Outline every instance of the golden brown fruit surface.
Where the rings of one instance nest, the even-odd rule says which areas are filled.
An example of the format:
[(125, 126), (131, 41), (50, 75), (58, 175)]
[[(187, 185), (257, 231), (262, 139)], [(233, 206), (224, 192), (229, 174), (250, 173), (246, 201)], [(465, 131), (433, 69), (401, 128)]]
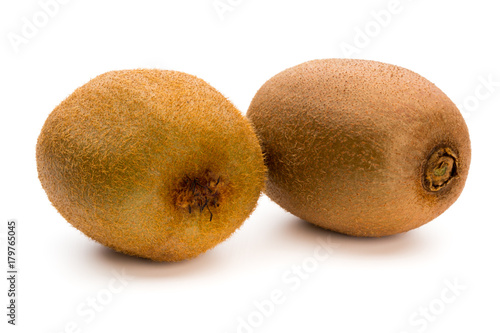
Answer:
[(265, 170), (261, 148), (251, 124), (225, 97), (201, 79), (181, 72), (147, 69), (115, 71), (102, 74), (76, 90), (49, 115), (38, 139), (36, 154), (39, 178), (50, 200), (64, 218), (83, 233), (106, 246), (128, 254), (160, 261), (177, 261), (197, 256), (227, 238), (238, 228), (254, 209), (264, 184)]
[(354, 236), (381, 236), (399, 233), (421, 226), (444, 212), (460, 196), (467, 177), (471, 156), (468, 128), (458, 109), (446, 95), (433, 84), (419, 75), (401, 67), (368, 60), (326, 59), (307, 62), (279, 73), (263, 85), (254, 97), (247, 114), (253, 123), (260, 138), (269, 171), (266, 194), (286, 210), (305, 220), (325, 228)]

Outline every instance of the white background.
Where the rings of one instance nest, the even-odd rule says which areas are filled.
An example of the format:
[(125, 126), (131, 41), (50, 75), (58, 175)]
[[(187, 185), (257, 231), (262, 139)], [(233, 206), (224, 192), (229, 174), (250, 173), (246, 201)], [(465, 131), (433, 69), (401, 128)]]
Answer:
[[(232, 9), (218, 14), (213, 0), (171, 1), (67, 0), (47, 16), (36, 0), (0, 1), (0, 142), (1, 268), (6, 266), (5, 232), (8, 219), (19, 220), (18, 259), (19, 265), (18, 326), (12, 327), (6, 323), (7, 286), (5, 277), (0, 284), (1, 330), (11, 332), (330, 332), (500, 332), (500, 295), (498, 187), (500, 98), (500, 59), (498, 10), (493, 0), (401, 0), (395, 8), (390, 0), (362, 1), (221, 0)], [(157, 263), (118, 254), (94, 242), (69, 225), (50, 204), (37, 178), (35, 158), (36, 139), (50, 111), (75, 89), (103, 72), (119, 69), (158, 68), (184, 71), (208, 81), (245, 113), (257, 89), (272, 76), (286, 68), (311, 59), (342, 57), (372, 59), (407, 67), (434, 82), (461, 108), (468, 121), (473, 147), (473, 159), (468, 182), (460, 199), (440, 217), (415, 231), (379, 239), (351, 238), (316, 228), (288, 214), (263, 195), (253, 216), (228, 240), (195, 260), (177, 263)], [(279, 304), (269, 305), (271, 295), (282, 293)], [(114, 276), (123, 271), (130, 277), (120, 284)], [(37, 31), (29, 31), (27, 21), (40, 25)], [(358, 49), (353, 53), (343, 51), (347, 44)], [(329, 239), (328, 252), (317, 248)], [(96, 297), (98, 312), (88, 304)], [(17, 46), (11, 41), (14, 37), (25, 39)], [(384, 15), (373, 15), (391, 9), (391, 16)], [(362, 38), (362, 30), (368, 30), (369, 37)]]

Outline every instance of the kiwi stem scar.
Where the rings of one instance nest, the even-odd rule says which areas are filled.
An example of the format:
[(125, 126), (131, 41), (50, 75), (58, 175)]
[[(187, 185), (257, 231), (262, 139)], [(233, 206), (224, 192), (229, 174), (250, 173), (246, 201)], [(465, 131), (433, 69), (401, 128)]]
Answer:
[(427, 191), (436, 192), (447, 186), (452, 179), (458, 176), (457, 170), (458, 168), (458, 158), (456, 153), (449, 147), (441, 147), (434, 150), (427, 159), (424, 169), (423, 180), (423, 186)]
[(447, 170), (447, 165), (444, 165), (444, 162), (442, 162), (439, 167), (434, 170), (434, 175), (439, 177), (444, 176)]
[(173, 197), (175, 205), (178, 208), (187, 209), (190, 215), (193, 212), (192, 207), (198, 208), (200, 215), (204, 210), (206, 208), (210, 215), (210, 222), (213, 218), (213, 213), (209, 206), (216, 208), (219, 207), (224, 195), (226, 186), (221, 176), (215, 177), (208, 169), (204, 173), (196, 177), (192, 177), (185, 175), (173, 192)]

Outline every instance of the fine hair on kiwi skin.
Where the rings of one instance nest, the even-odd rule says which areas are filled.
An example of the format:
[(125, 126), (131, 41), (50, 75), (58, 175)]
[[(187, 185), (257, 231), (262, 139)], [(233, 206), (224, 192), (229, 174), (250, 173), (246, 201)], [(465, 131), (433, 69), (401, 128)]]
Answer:
[(465, 185), (471, 158), (470, 141), (467, 126), (457, 107), (439, 88), (418, 74), (398, 66), (367, 60), (341, 59), (323, 59), (306, 62), (288, 69), (274, 76), (259, 89), (250, 106), (247, 115), (254, 125), (260, 138), (268, 167), (267, 195), (287, 211), (313, 224), (348, 235), (374, 237), (396, 234), (416, 228), (437, 217), (456, 201)]
[(120, 252), (159, 261), (178, 261), (195, 257), (228, 238), (252, 212), (263, 189), (266, 174), (261, 147), (250, 123), (234, 105), (208, 83), (192, 75), (176, 71), (153, 69), (110, 71), (98, 76), (78, 89), (53, 110), (44, 124), (37, 142), (36, 154), (39, 179), (50, 201), (66, 220), (89, 237)]

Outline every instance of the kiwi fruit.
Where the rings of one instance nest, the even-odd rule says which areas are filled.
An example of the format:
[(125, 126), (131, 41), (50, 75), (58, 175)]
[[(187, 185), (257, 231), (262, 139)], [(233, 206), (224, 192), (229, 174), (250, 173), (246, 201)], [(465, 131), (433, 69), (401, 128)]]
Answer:
[(458, 199), (465, 184), (471, 158), (471, 149), (467, 126), (457, 107), (439, 88), (418, 74), (400, 67), (375, 61), (343, 59), (324, 59), (310, 61), (288, 69), (274, 76), (259, 89), (251, 103), (247, 115), (254, 125), (262, 144), (268, 171), (266, 194), (283, 208), (300, 218), (324, 228), (348, 235), (374, 237), (396, 234), (416, 228), (436, 218)]
[(194, 76), (176, 71), (149, 69), (110, 71), (97, 77), (79, 88), (53, 110), (45, 122), (37, 141), (36, 155), (39, 178), (49, 199), (61, 215), (72, 225), (97, 242), (121, 252), (158, 261), (179, 261), (197, 256), (229, 237), (253, 211), (265, 183), (266, 172), (260, 144), (250, 123), (224, 96), (204, 81)]

